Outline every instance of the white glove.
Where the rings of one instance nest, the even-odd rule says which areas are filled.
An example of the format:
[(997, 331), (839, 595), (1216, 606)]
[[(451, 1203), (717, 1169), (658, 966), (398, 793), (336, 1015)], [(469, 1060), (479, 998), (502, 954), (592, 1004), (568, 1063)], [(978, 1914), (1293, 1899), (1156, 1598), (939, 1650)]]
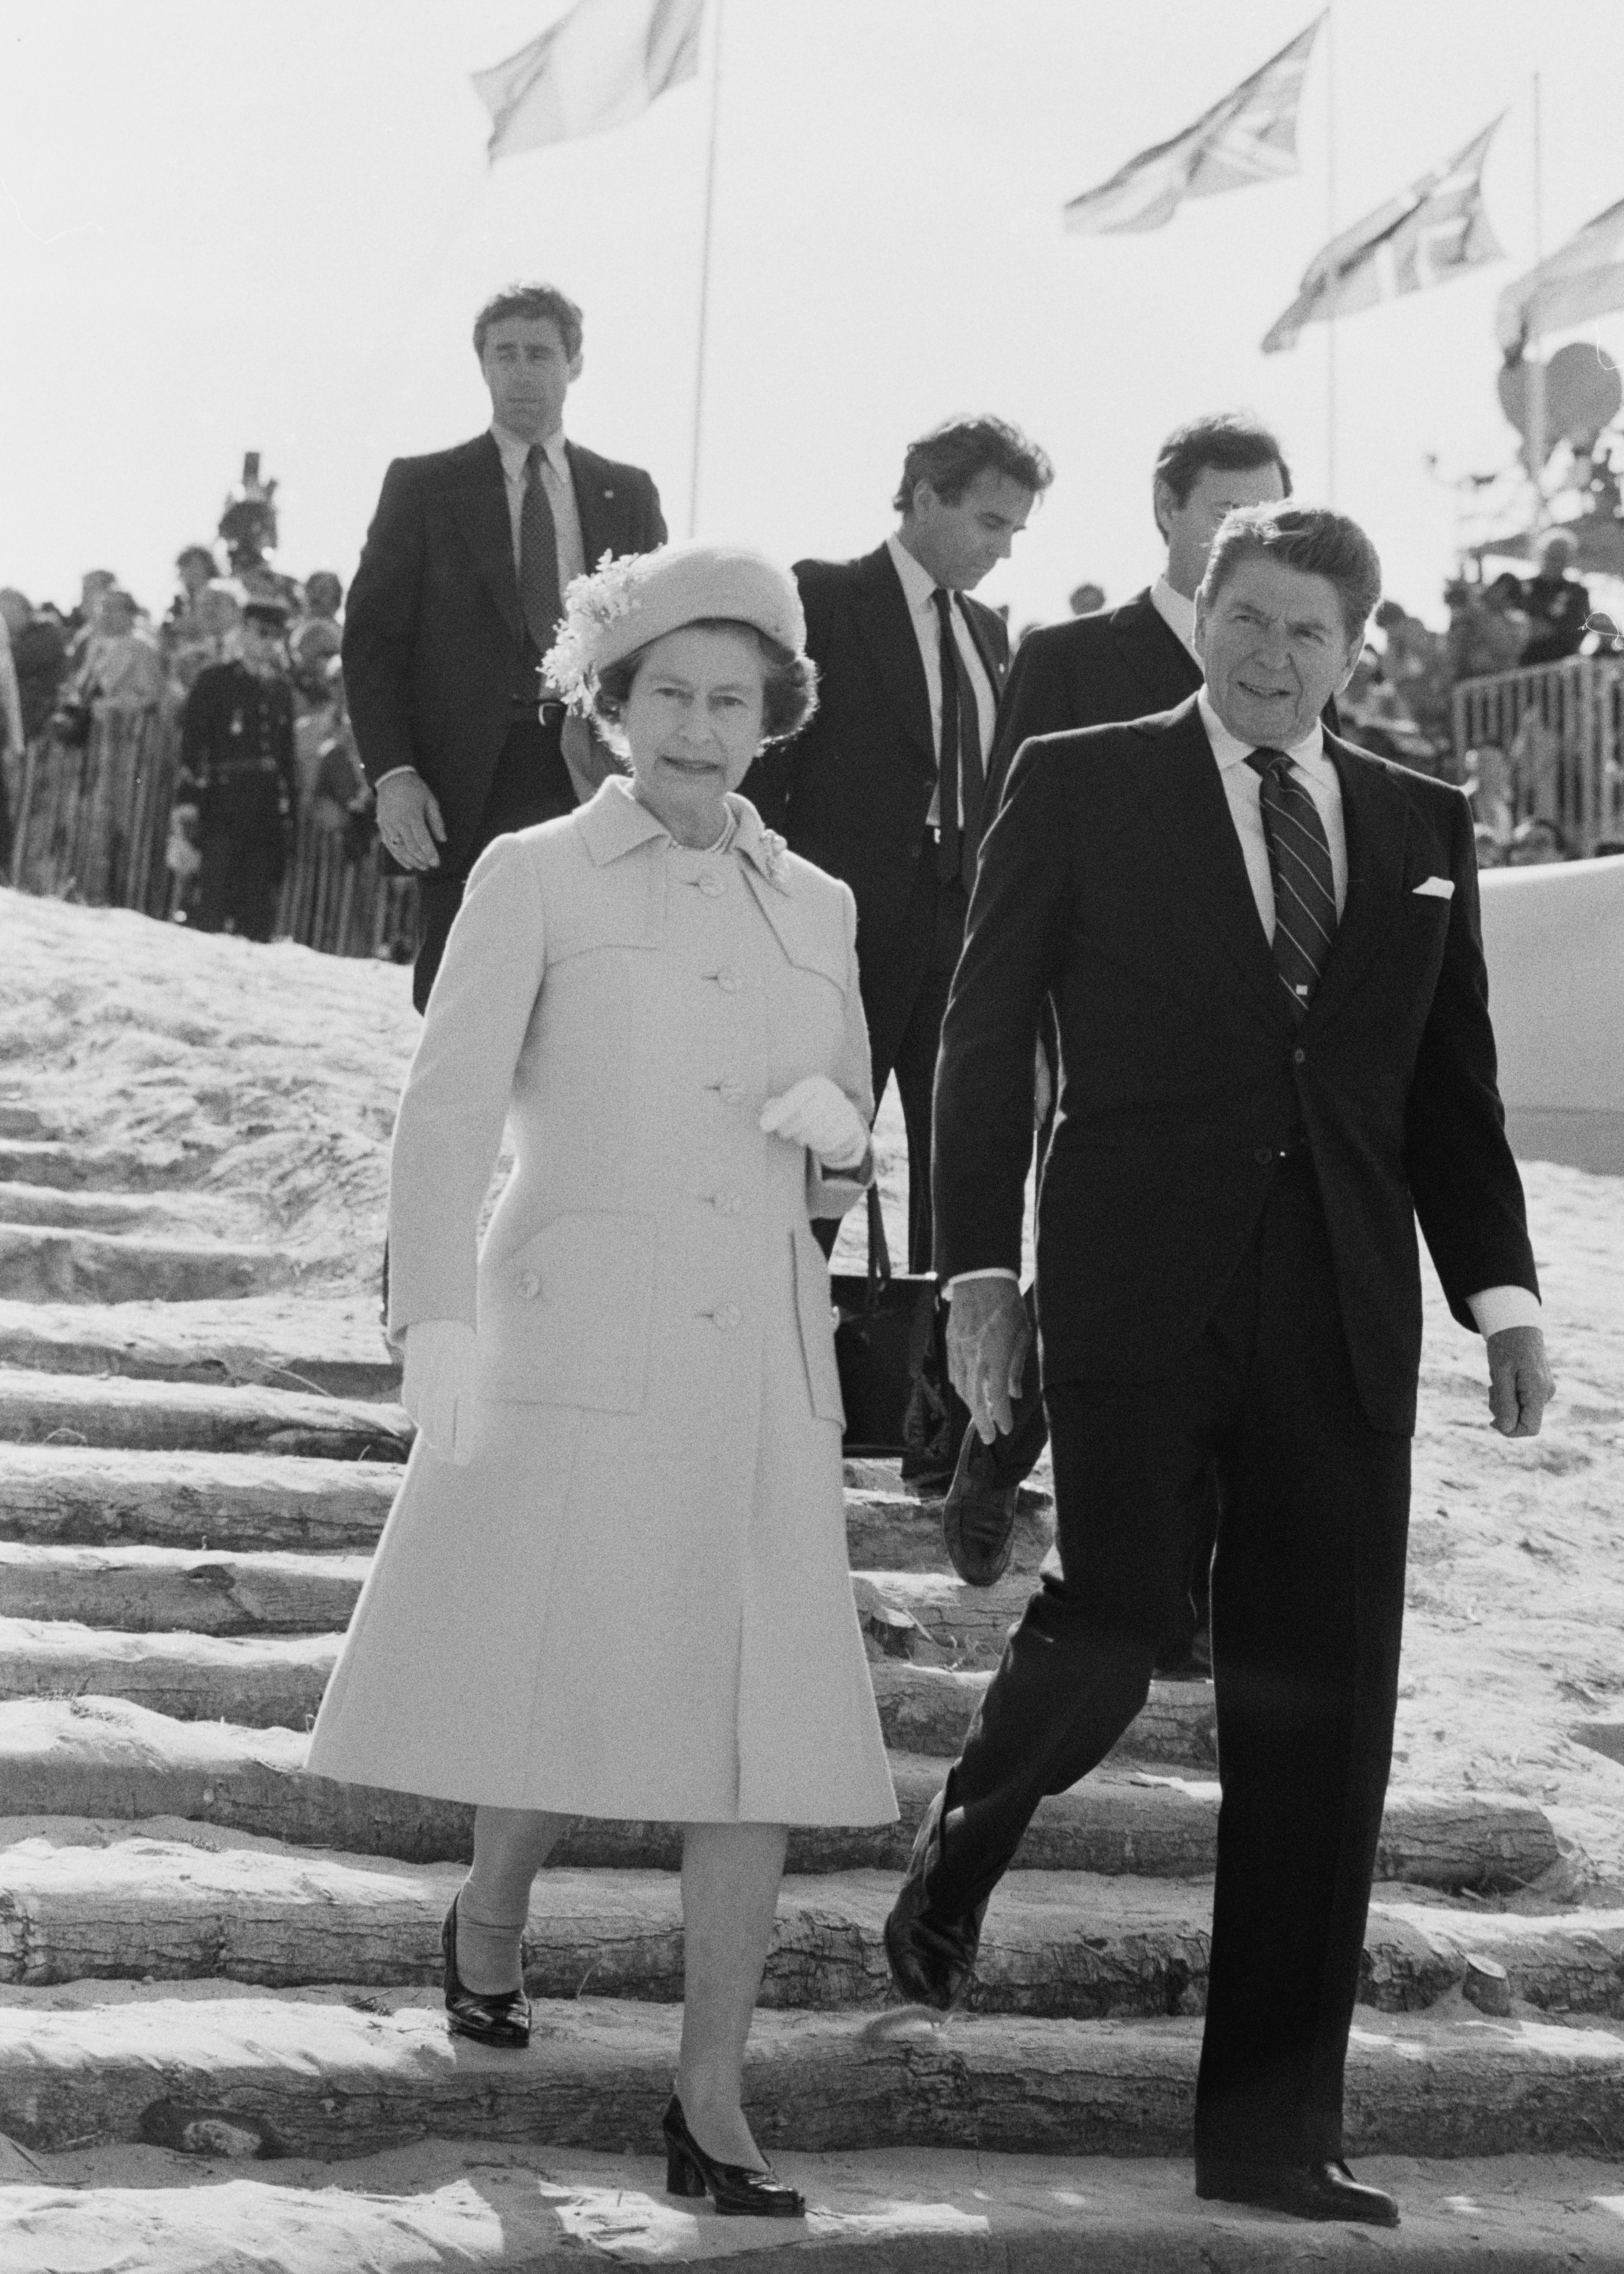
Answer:
[(462, 1321), (432, 1320), (415, 1322), (406, 1329), (402, 1402), (432, 1452), (456, 1465), (466, 1465), (472, 1457), (477, 1337), (473, 1329)]
[(861, 1162), (868, 1148), (869, 1131), (860, 1112), (837, 1084), (826, 1075), (814, 1074), (802, 1079), (779, 1097), (769, 1101), (760, 1117), (760, 1129), (813, 1152), (826, 1167), (836, 1170), (854, 1168)]

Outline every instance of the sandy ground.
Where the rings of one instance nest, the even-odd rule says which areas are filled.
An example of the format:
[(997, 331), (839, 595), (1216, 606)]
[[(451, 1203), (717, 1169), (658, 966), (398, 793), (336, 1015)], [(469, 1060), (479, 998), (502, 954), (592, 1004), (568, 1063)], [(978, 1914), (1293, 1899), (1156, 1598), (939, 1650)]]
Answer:
[[(1534, 1161), (1524, 1171), (1560, 1395), (1539, 1440), (1508, 1444), (1488, 1427), (1482, 1344), (1452, 1323), (1430, 1275), (1397, 1772), (1410, 1785), (1511, 1790), (1545, 1804), (1565, 1847), (1559, 1880), (1515, 1901), (1530, 1910), (1624, 1896), (1624, 1182)], [(236, 1230), (293, 1249), (309, 1268), (312, 1302), (370, 1313), (383, 1231), (387, 1143), (395, 1100), (417, 1031), (403, 968), (191, 935), (124, 912), (86, 910), (0, 892), (0, 1095), (31, 1103), (65, 1132), (98, 1145), (186, 1143), (211, 1149), (199, 1187), (226, 1201)], [(882, 1179), (894, 1257), (903, 1260), (905, 1171), (893, 1098), (880, 1118)], [(1579, 1740), (1599, 1725), (1616, 1728), (1617, 1762)], [(850, 1227), (842, 1249), (856, 1261), (858, 1227)]]

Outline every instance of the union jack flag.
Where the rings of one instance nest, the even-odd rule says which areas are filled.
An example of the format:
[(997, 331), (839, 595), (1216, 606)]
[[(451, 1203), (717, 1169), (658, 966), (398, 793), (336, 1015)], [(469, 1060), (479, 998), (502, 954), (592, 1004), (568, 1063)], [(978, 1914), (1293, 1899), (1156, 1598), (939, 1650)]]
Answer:
[(1173, 139), (1136, 154), (1104, 183), (1069, 201), (1063, 209), (1067, 230), (1091, 233), (1143, 231), (1166, 225), (1186, 197), (1210, 196), (1297, 172), (1296, 130), (1298, 103), (1312, 48), (1324, 18), (1323, 13), (1279, 52)]
[(1297, 297), (1263, 338), (1262, 350), (1269, 354), (1292, 346), (1304, 327), (1441, 283), (1465, 270), (1504, 258), (1482, 205), (1480, 174), (1504, 113), (1456, 154), (1335, 237), (1315, 258), (1304, 275)]

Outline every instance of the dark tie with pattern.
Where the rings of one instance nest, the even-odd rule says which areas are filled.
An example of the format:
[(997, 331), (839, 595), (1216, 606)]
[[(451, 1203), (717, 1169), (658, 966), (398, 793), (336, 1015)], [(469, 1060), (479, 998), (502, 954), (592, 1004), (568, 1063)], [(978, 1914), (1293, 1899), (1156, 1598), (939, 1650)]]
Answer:
[(539, 657), (551, 647), (561, 612), (555, 525), (542, 473), (545, 447), (536, 443), (528, 452), (525, 486), (521, 513), (519, 588), (523, 619)]
[(942, 691), (941, 734), (938, 757), (938, 808), (940, 832), (937, 850), (938, 875), (944, 880), (955, 878), (964, 868), (973, 880), (980, 833), (983, 772), (979, 704), (952, 624), (951, 593), (939, 585), (932, 593), (939, 626)]
[(1325, 828), (1315, 802), (1305, 787), (1293, 778), (1288, 753), (1263, 747), (1250, 753), (1246, 762), (1260, 778), (1260, 802), (1275, 901), (1275, 928), (1272, 951), (1276, 971), (1299, 1018), (1305, 1013), (1323, 973), (1335, 936), (1337, 917), (1333, 867)]

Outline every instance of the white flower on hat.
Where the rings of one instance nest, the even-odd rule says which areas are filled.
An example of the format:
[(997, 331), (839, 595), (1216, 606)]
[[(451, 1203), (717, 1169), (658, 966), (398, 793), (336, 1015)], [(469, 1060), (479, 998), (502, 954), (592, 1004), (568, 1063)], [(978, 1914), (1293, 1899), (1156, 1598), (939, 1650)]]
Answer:
[(617, 621), (636, 613), (641, 604), (638, 589), (646, 556), (628, 553), (617, 558), (605, 549), (594, 572), (571, 580), (564, 593), (565, 613), (542, 666), (547, 683), (557, 689), (571, 710), (588, 716), (597, 681), (602, 634)]

